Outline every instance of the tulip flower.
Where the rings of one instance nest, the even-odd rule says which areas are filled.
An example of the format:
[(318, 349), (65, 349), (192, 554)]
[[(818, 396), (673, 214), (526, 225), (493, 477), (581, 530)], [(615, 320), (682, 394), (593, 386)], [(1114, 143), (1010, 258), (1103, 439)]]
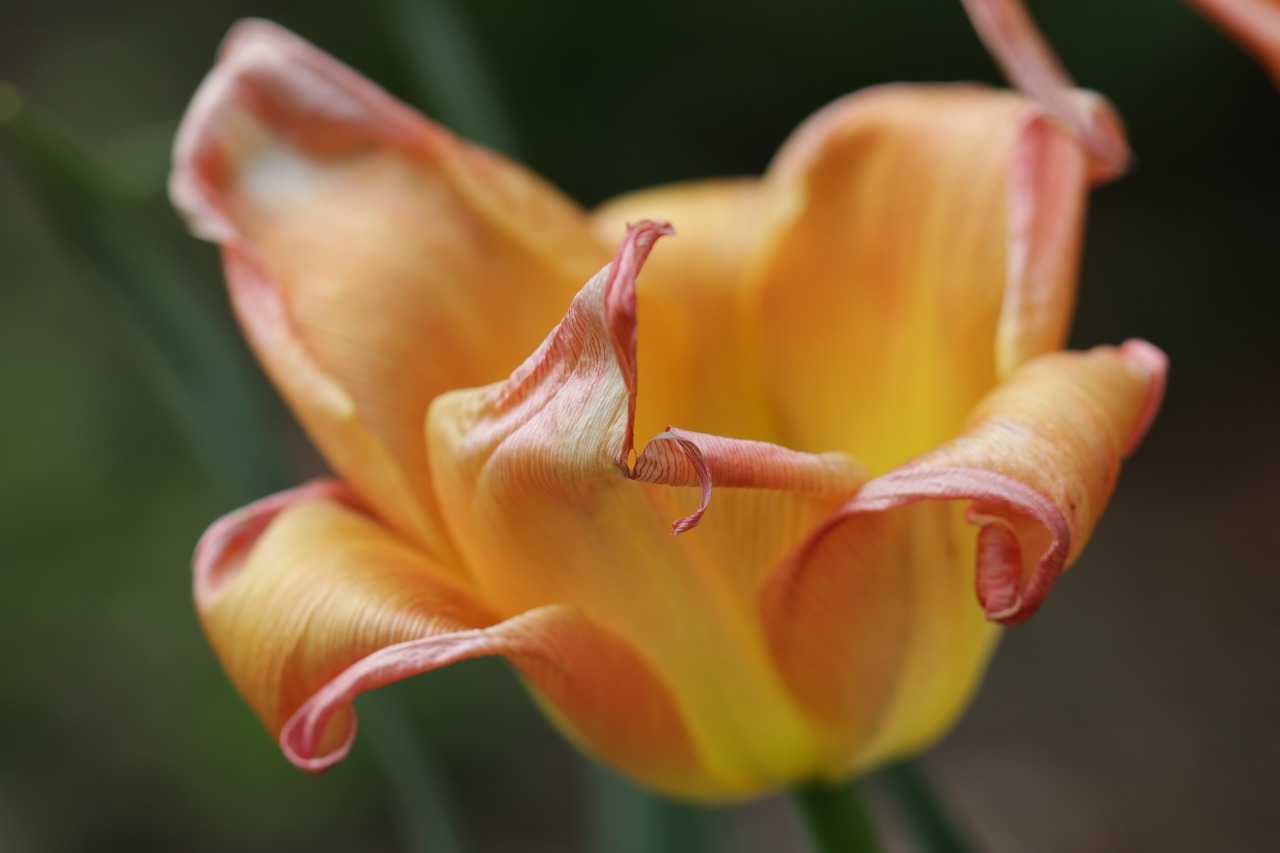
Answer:
[(237, 25), (189, 110), (178, 137), (171, 194), (197, 234), (220, 245), (234, 310), (256, 355), (336, 474), (235, 511), (209, 528), (195, 553), (195, 602), (206, 634), (229, 677), (295, 765), (320, 772), (344, 756), (356, 735), (353, 701), (362, 691), (466, 659), (502, 655), (515, 666), (550, 719), (579, 747), (660, 793), (719, 801), (806, 779), (839, 779), (925, 747), (948, 727), (972, 694), (1001, 628), (1026, 619), (1086, 543), (1114, 488), (1121, 460), (1140, 440), (1160, 403), (1165, 357), (1145, 341), (1065, 353), (1091, 158), (1069, 126), (1029, 98), (979, 86), (885, 86), (838, 100), (801, 125), (762, 178), (710, 181), (635, 192), (587, 213), (518, 165), (451, 135), (297, 37), (269, 23)]

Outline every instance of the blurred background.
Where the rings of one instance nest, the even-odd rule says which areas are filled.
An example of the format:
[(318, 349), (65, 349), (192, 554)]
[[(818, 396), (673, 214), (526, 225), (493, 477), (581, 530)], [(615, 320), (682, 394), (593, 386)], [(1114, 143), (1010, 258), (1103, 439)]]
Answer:
[[(1074, 343), (1083, 346), (1141, 335), (1166, 348), (1174, 363), (1166, 409), (1132, 462), (1090, 547), (1033, 621), (1008, 632), (974, 707), (923, 763), (965, 826), (989, 851), (1258, 851), (1275, 849), (1280, 778), (1276, 652), (1280, 652), (1280, 503), (1280, 337), (1276, 333), (1280, 232), (1280, 96), (1252, 61), (1177, 1), (1030, 3), (1077, 80), (1112, 97), (1127, 121), (1139, 164), (1127, 178), (1094, 194)], [(62, 226), (0, 127), (0, 851), (395, 851), (402, 844), (376, 739), (359, 740), (349, 761), (317, 780), (290, 767), (223, 677), (192, 615), (188, 565), (193, 544), (209, 521), (241, 502), (192, 451), (153, 378), (162, 373), (136, 319)], [(733, 3), (705, 0), (654, 8), (563, 0), (459, 0), (454, 7), (478, 46), (484, 74), (458, 88), (432, 75), (439, 37), (406, 0), (350, 3), (124, 0), (0, 0), (0, 76), (111, 168), (154, 247), (173, 256), (216, 325), (231, 328), (213, 247), (187, 239), (162, 196), (170, 138), (228, 25), (249, 14), (282, 22), (425, 111), (445, 117), (466, 109), (467, 86), (488, 79), (509, 121), (488, 135), (587, 206), (629, 189), (686, 178), (758, 173), (799, 120), (842, 93), (883, 81), (999, 80), (955, 1)], [(388, 689), (434, 752), (465, 829), (481, 851), (596, 850), (588, 802), (593, 774), (547, 726), (503, 665), (475, 661)], [(769, 800), (717, 811), (703, 819), (732, 852), (802, 850), (785, 802)], [(301, 470), (317, 464), (276, 403), (265, 420)]]

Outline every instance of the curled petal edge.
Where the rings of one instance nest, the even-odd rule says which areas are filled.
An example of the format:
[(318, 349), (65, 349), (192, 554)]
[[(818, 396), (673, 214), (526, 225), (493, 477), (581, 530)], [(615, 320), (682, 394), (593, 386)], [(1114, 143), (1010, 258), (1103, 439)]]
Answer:
[(1075, 90), (1073, 81), (1036, 25), (1021, 0), (961, 0), (979, 37), (1011, 83), (1054, 114), (1069, 127), (1089, 155), (1091, 180), (1096, 183), (1105, 183), (1123, 175), (1129, 167), (1131, 156), (1123, 123), (1113, 106), (1102, 96), (1093, 92)]
[(627, 233), (618, 249), (604, 293), (605, 318), (615, 358), (626, 388), (628, 413), (624, 443), (618, 452), (618, 465), (632, 480), (667, 485), (698, 485), (701, 503), (696, 511), (673, 522), (672, 536), (686, 532), (698, 526), (710, 503), (713, 486), (810, 491), (852, 490), (866, 479), (864, 472), (846, 455), (837, 453), (820, 455), (799, 452), (765, 442), (734, 439), (670, 427), (653, 437), (631, 465), (638, 384), (636, 279), (656, 239), (676, 233), (669, 223), (644, 219), (628, 226)]
[(278, 742), (287, 759), (306, 772), (319, 774), (348, 754), (356, 736), (357, 718), (351, 704), (358, 693), (477, 656), (505, 656), (536, 689), (547, 710), (584, 749), (665, 790), (702, 798), (717, 796), (724, 786), (703, 764), (665, 682), (629, 644), (585, 616), (576, 606), (542, 605), (502, 622), (469, 594), (432, 575), (428, 560), (391, 531), (376, 523), (340, 481), (324, 479), (263, 499), (216, 522), (201, 542), (195, 561), (197, 610), (223, 667)]
[(803, 453), (765, 442), (732, 439), (669, 427), (652, 438), (637, 459), (631, 475), (635, 480), (668, 485), (698, 485), (700, 492), (700, 505), (696, 511), (673, 522), (671, 535), (677, 535), (697, 527), (709, 505), (714, 486), (774, 489), (801, 492), (852, 491), (866, 479), (865, 473), (849, 456), (840, 453), (818, 454)]
[[(584, 287), (559, 325), (528, 360), (502, 385), (488, 418), (492, 424), (510, 424), (540, 418), (555, 423), (552, 401), (569, 379), (584, 386), (583, 394), (601, 399), (611, 375), (625, 393), (626, 421), (616, 425), (616, 439), (606, 434), (592, 435), (592, 441), (617, 442), (610, 454), (614, 469), (629, 479), (663, 485), (697, 485), (700, 490), (700, 508), (672, 523), (673, 535), (696, 528), (707, 509), (714, 485), (809, 492), (853, 491), (867, 478), (861, 468), (845, 454), (808, 454), (760, 441), (740, 440), (669, 427), (651, 439), (641, 453), (635, 455), (634, 427), (638, 387), (636, 279), (657, 239), (676, 233), (665, 221), (643, 220), (629, 225), (610, 265)], [(613, 357), (611, 366), (599, 363), (605, 339)], [(562, 367), (573, 361), (566, 374)]]
[[(1045, 493), (1011, 476), (986, 468), (963, 465), (921, 465), (911, 463), (868, 482), (831, 517), (818, 527), (781, 567), (773, 582), (773, 595), (785, 598), (791, 585), (801, 581), (809, 555), (820, 540), (852, 517), (900, 508), (926, 500), (971, 500), (966, 519), (979, 528), (975, 558), (977, 595), (988, 619), (1010, 627), (1032, 616), (1082, 542), (1073, 542), (1073, 527), (1064, 510)], [(1167, 381), (1168, 358), (1159, 348), (1141, 339), (1131, 339), (1115, 350), (1123, 362), (1146, 375), (1146, 392), (1118, 449), (1126, 457), (1136, 450), (1149, 429), (1162, 403)], [(1029, 550), (1036, 561), (1029, 574), (1024, 571)]]
[(1168, 356), (1158, 347), (1145, 340), (1135, 338), (1124, 342), (1120, 347), (1120, 352), (1130, 363), (1142, 367), (1149, 373), (1150, 383), (1146, 397), (1125, 446), (1124, 453), (1126, 457), (1132, 454), (1139, 446), (1149, 431), (1162, 405), (1166, 390), (1169, 365)]
[[(989, 620), (1006, 625), (1015, 625), (1032, 615), (1063, 570), (1070, 550), (1071, 532), (1065, 516), (1046, 496), (1012, 477), (984, 469), (963, 467), (942, 467), (924, 470), (891, 472), (868, 483), (823, 530), (817, 531), (817, 536), (854, 515), (890, 510), (927, 500), (972, 500), (967, 519), (980, 527), (977, 548), (977, 594)], [(1040, 555), (1029, 581), (1021, 585), (1024, 537), (1017, 534), (1027, 521), (1039, 526), (1049, 537), (1049, 545)]]
[(359, 503), (349, 488), (338, 479), (323, 477), (260, 499), (220, 518), (209, 527), (198, 541), (192, 560), (194, 598), (199, 610), (204, 611), (244, 564), (249, 552), (272, 521), (282, 512), (297, 503), (310, 500), (329, 500), (359, 509)]
[[(278, 742), (287, 759), (306, 772), (319, 775), (348, 754), (358, 729), (352, 701), (362, 692), (472, 658), (502, 656), (512, 663), (535, 688), (544, 707), (580, 746), (662, 790), (701, 799), (723, 795), (722, 785), (704, 766), (667, 687), (630, 646), (596, 626), (574, 606), (557, 604), (537, 607), (489, 627), (462, 629), (390, 645), (362, 658), (333, 677), (296, 709), (280, 730)], [(335, 722), (346, 729), (335, 733)]]
[(628, 409), (624, 447), (620, 449), (618, 459), (620, 466), (625, 469), (629, 466), (629, 457), (634, 448), (634, 429), (638, 388), (638, 362), (637, 357), (638, 315), (636, 280), (653, 246), (660, 237), (675, 235), (675, 229), (666, 221), (644, 220), (628, 227), (626, 235), (618, 248), (612, 267), (612, 273), (605, 287), (604, 298), (604, 312), (614, 356), (626, 388)]
[[(209, 143), (217, 136), (210, 130), (240, 101), (235, 91), (253, 85), (278, 88), (277, 101), (288, 97), (303, 105), (322, 93), (328, 99), (316, 113), (327, 113), (335, 129), (344, 126), (347, 137), (362, 136), (405, 151), (422, 145), (435, 128), (359, 74), (328, 57), (290, 31), (267, 20), (249, 18), (234, 25), (218, 49), (218, 72), (209, 76), (194, 97), (174, 142), (174, 168), (169, 185), (170, 198), (188, 223), (192, 233), (214, 243), (234, 245), (242, 241), (240, 231), (220, 205), (205, 173), (225, 170), (224, 155)], [(320, 92), (308, 89), (314, 79), (323, 80), (329, 90)], [(259, 108), (267, 108), (267, 102), (258, 96)]]
[(321, 774), (347, 755), (354, 741), (358, 725), (353, 713), (345, 736), (331, 751), (316, 755), (333, 715), (350, 708), (356, 696), (366, 691), (468, 659), (497, 655), (510, 656), (540, 654), (531, 648), (522, 633), (561, 610), (552, 606), (526, 613), (491, 627), (458, 631), (403, 642), (378, 650), (353, 664), (329, 681), (296, 710), (285, 723), (279, 735), (279, 745), (290, 762), (308, 773)]
[(1007, 376), (1028, 359), (1063, 346), (1067, 338), (1075, 296), (1075, 285), (1086, 203), (1087, 184), (1085, 156), (1073, 138), (1041, 108), (1028, 106), (1021, 115), (1010, 168), (1007, 195), (1008, 232), (1006, 254), (1006, 282), (996, 341), (997, 372), (1002, 377)]

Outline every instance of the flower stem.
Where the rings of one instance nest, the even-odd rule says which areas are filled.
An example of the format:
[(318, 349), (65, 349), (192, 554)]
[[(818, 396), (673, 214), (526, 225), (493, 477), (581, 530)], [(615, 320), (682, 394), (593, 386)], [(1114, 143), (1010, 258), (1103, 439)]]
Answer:
[(793, 788), (792, 798), (805, 824), (814, 847), (818, 853), (876, 853), (879, 849), (875, 830), (862, 807), (855, 785), (851, 783), (836, 786), (815, 782)]
[(44, 210), (51, 228), (92, 271), (84, 280), (101, 286), (101, 295), (118, 306), (135, 333), (141, 365), (149, 370), (152, 382), (196, 458), (202, 460), (213, 479), (232, 498), (242, 503), (291, 484), (293, 478), (275, 441), (273, 407), (228, 318), (223, 323), (201, 280), (163, 248), (163, 235), (138, 203), (96, 156), (25, 100), (15, 87), (0, 80), (0, 137), (12, 150), (35, 200)]
[(590, 786), (594, 839), (592, 849), (601, 853), (711, 853), (715, 847), (706, 810), (669, 801), (647, 793), (609, 770), (593, 764), (590, 769)]
[(361, 715), (368, 724), (369, 738), (387, 778), (389, 792), (395, 802), (393, 813), (401, 839), (410, 853), (460, 853), (467, 849), (452, 813), (444, 781), (429, 748), (415, 733), (393, 696), (371, 693), (361, 698)]
[(518, 135), (509, 115), (498, 78), (462, 4), (451, 0), (383, 0), (382, 7), (391, 38), (400, 46), (404, 62), (412, 73), (411, 80), (432, 116), (460, 135), (518, 159), (520, 145)]
[(917, 764), (913, 762), (903, 762), (884, 769), (878, 778), (887, 790), (903, 819), (915, 837), (922, 853), (971, 853), (974, 849), (963, 837)]

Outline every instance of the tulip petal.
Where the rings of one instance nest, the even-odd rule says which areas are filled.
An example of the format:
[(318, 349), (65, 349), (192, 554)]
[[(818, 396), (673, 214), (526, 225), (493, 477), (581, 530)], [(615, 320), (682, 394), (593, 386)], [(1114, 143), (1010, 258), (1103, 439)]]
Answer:
[(747, 291), (742, 286), (753, 251), (759, 242), (762, 222), (762, 196), (759, 180), (728, 179), (667, 186), (635, 192), (609, 201), (592, 215), (598, 237), (611, 242), (629, 223), (649, 219), (672, 222), (680, 236), (648, 261), (638, 293), (638, 313), (645, 328), (662, 329), (662, 345), (640, 348), (638, 365), (641, 375), (654, 378), (639, 401), (636, 430), (641, 436), (656, 434), (670, 421), (704, 433), (767, 440), (774, 438), (753, 350), (756, 342), (746, 334)]
[[(646, 221), (630, 227), (613, 262), (583, 288), (563, 320), (534, 354), (504, 383), (440, 396), (427, 419), (439, 502), (480, 591), (503, 615), (515, 615), (558, 602), (572, 602), (600, 629), (627, 640), (670, 690), (707, 774), (721, 797), (746, 793), (810, 773), (817, 760), (811, 723), (795, 706), (775, 672), (756, 615), (756, 591), (763, 576), (817, 524), (853, 493), (863, 477), (845, 456), (811, 456), (768, 445), (672, 429), (649, 442), (632, 464), (632, 422), (637, 386), (635, 279), (653, 241), (670, 229)], [(619, 765), (626, 773), (662, 790), (674, 789), (633, 766)], [(685, 536), (668, 536), (668, 524), (682, 516)], [(714, 484), (715, 506), (704, 512)]]
[(1187, 0), (1190, 4), (1212, 19), (1257, 58), (1266, 68), (1276, 84), (1280, 87), (1280, 0)]
[(209, 527), (198, 543), (193, 559), (194, 596), (197, 609), (202, 610), (213, 601), (225, 583), (239, 573), (249, 552), (270, 523), (283, 511), (294, 504), (307, 500), (328, 500), (335, 503), (358, 506), (358, 500), (342, 482), (331, 478), (319, 478), (300, 486), (263, 498), (221, 518)]
[(1096, 182), (1105, 182), (1120, 176), (1127, 170), (1130, 154), (1123, 126), (1115, 109), (1106, 99), (1096, 93), (1076, 91), (1072, 80), (1035, 24), (1022, 0), (961, 0), (977, 33), (1010, 82), (1067, 124), (1089, 154), (1091, 178)]
[(261, 500), (213, 524), (201, 540), (194, 561), (196, 607), (209, 641), (237, 689), (273, 734), (315, 690), (358, 659), (396, 642), (494, 623), (495, 618), (449, 578), (454, 573), (366, 514), (356, 497), (335, 481), (322, 480)]
[(1030, 114), (1019, 131), (1013, 152), (1006, 202), (1008, 226), (1005, 287), (996, 340), (996, 376), (1005, 378), (1030, 358), (1060, 348), (1067, 339), (1074, 303), (1086, 200), (1085, 163), (1078, 146), (1044, 115)]
[(897, 87), (867, 91), (836, 102), (805, 123), (782, 149), (766, 177), (774, 213), (753, 269), (759, 277), (758, 327), (769, 359), (765, 367), (779, 424), (779, 443), (805, 451), (843, 450), (880, 473), (954, 435), (968, 412), (1000, 379), (1026, 359), (1062, 346), (1069, 322), (1087, 185), (1083, 157), (1074, 142), (1043, 111), (1014, 95), (976, 87)]
[(203, 538), (195, 560), (197, 606), (209, 640), (237, 688), (278, 740), (288, 760), (310, 772), (322, 772), (347, 754), (357, 729), (352, 701), (358, 693), (471, 657), (505, 655), (551, 704), (564, 727), (612, 762), (636, 768), (668, 788), (696, 797), (709, 787), (667, 689), (628, 647), (591, 624), (572, 606), (548, 606), (501, 622), (450, 581), (440, 567), (361, 511), (351, 494), (332, 480), (319, 481), (259, 502), (216, 523)]
[[(845, 763), (830, 768), (835, 775), (914, 749), (935, 735), (966, 697), (990, 649), (993, 634), (969, 602), (974, 587), (988, 619), (1011, 626), (1033, 614), (1057, 576), (1080, 552), (1112, 492), (1123, 456), (1136, 445), (1160, 401), (1166, 365), (1163, 353), (1146, 342), (1132, 341), (1122, 347), (1046, 355), (1027, 364), (976, 408), (965, 431), (954, 441), (868, 483), (783, 563), (762, 591), (761, 607), (778, 664), (805, 706), (840, 734)], [(868, 713), (868, 694), (879, 698)]]
[(594, 626), (573, 606), (549, 604), (483, 629), (456, 631), (390, 645), (363, 658), (326, 683), (292, 715), (279, 734), (285, 755), (301, 768), (318, 773), (344, 757), (354, 736), (354, 722), (336, 750), (320, 751), (332, 722), (351, 714), (351, 702), (361, 692), (474, 657), (503, 656), (513, 663), (536, 690), (546, 709), (580, 746), (658, 786), (691, 797), (704, 796), (715, 787), (698, 762), (687, 733), (666, 688), (628, 646)]
[(445, 560), (451, 548), (438, 528), (421, 428), (430, 400), (443, 391), (492, 381), (508, 374), (559, 317), (578, 286), (606, 258), (580, 210), (532, 175), (486, 150), (461, 142), (318, 50), (275, 25), (252, 20), (238, 25), (226, 39), (217, 65), (198, 91), (177, 138), (171, 194), (196, 233), (221, 244), (235, 310), (260, 360), (334, 469), (383, 517)]
[(852, 490), (866, 478), (853, 461), (843, 454), (814, 455), (801, 453), (763, 442), (732, 439), (669, 427), (649, 440), (636, 462), (631, 476), (637, 481), (670, 485), (698, 485), (700, 505), (694, 513), (679, 519), (672, 525), (672, 535), (686, 532), (697, 526), (710, 503), (713, 486), (770, 489), (804, 493), (829, 493)]

